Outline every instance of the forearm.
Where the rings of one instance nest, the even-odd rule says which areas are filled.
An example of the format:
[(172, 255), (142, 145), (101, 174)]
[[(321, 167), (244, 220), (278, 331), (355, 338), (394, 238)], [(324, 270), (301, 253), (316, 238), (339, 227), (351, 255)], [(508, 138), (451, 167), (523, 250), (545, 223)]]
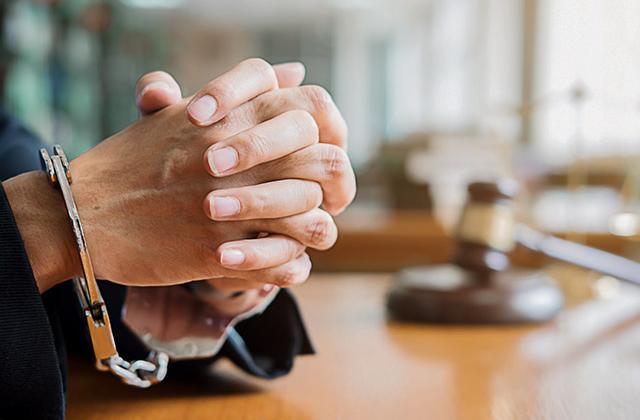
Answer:
[(55, 285), (79, 273), (79, 262), (78, 257), (73, 248), (74, 240), (61, 194), (50, 186), (44, 172), (34, 171), (17, 176), (2, 183), (4, 188), (27, 253), (40, 294), (44, 292)]

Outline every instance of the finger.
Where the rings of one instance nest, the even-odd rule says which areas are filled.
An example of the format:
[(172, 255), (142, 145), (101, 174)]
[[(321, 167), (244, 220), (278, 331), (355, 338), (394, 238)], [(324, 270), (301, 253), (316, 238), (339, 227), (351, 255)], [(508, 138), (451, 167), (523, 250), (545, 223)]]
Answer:
[(270, 269), (254, 271), (250, 272), (262, 279), (263, 283), (272, 284), (279, 287), (288, 287), (301, 284), (308, 279), (312, 266), (308, 254), (304, 253), (301, 256), (280, 266)]
[(224, 120), (224, 124), (216, 124), (210, 128), (215, 131), (215, 136), (219, 138), (230, 137), (249, 128), (283, 113), (293, 110), (304, 110), (312, 115), (319, 129), (319, 141), (323, 143), (334, 144), (346, 150), (348, 131), (346, 123), (330, 95), (326, 90), (318, 86), (305, 86), (277, 89), (265, 93), (231, 111)]
[(236, 270), (256, 270), (275, 267), (282, 265), (297, 258), (304, 252), (305, 248), (300, 242), (285, 236), (279, 235), (272, 235), (263, 238), (243, 240), (230, 242), (224, 244), (219, 247), (216, 252), (219, 263), (224, 267)]
[(231, 110), (243, 103), (263, 93), (278, 87), (278, 81), (273, 67), (263, 59), (253, 58), (242, 62), (232, 69), (210, 82), (192, 98), (187, 108), (188, 116), (192, 123), (198, 126), (208, 126), (221, 119)]
[(251, 186), (213, 191), (205, 198), (204, 209), (207, 216), (213, 220), (237, 220), (281, 218), (306, 212), (320, 205), (324, 199), (319, 183), (303, 180), (293, 179), (288, 179)]
[(309, 113), (299, 110), (294, 110), (286, 112), (245, 131), (237, 135), (216, 143), (209, 148), (205, 154), (205, 166), (208, 172), (214, 176), (224, 176), (243, 171), (254, 166), (280, 158), (305, 147), (318, 142), (318, 128), (313, 118)]
[(272, 284), (279, 287), (288, 287), (301, 284), (307, 280), (310, 274), (312, 266), (311, 261), (307, 253), (303, 253), (301, 256), (294, 260), (280, 266), (271, 269), (263, 270), (262, 274), (263, 282), (268, 284)]
[(306, 70), (303, 64), (299, 62), (291, 62), (289, 63), (285, 63), (273, 65), (274, 70), (278, 81), (279, 88), (295, 87), (300, 85), (304, 79), (306, 72)]
[(283, 235), (294, 239), (307, 247), (320, 250), (324, 250), (328, 249), (334, 245), (338, 236), (338, 230), (334, 220), (327, 212), (321, 209), (316, 208), (307, 212), (297, 215), (284, 218), (269, 220), (258, 220), (251, 223), (255, 229), (265, 229), (265, 223), (269, 232), (276, 234)]
[(243, 271), (221, 267), (222, 275), (227, 278), (239, 278), (249, 282), (265, 284), (271, 284), (281, 287), (287, 287), (302, 283), (308, 278), (311, 268), (311, 262), (307, 253), (304, 253), (295, 259), (276, 267), (258, 270)]
[(180, 101), (182, 97), (180, 87), (173, 77), (167, 73), (162, 71), (155, 71), (144, 75), (136, 82), (136, 103), (141, 115), (147, 115), (174, 104)]
[(355, 176), (347, 155), (344, 150), (334, 145), (326, 144), (314, 144), (278, 160), (261, 165), (255, 169), (259, 179), (263, 182), (289, 178), (302, 179), (318, 182), (322, 186), (323, 196), (323, 206), (331, 215), (336, 215), (343, 211), (351, 202), (355, 196), (356, 188)]

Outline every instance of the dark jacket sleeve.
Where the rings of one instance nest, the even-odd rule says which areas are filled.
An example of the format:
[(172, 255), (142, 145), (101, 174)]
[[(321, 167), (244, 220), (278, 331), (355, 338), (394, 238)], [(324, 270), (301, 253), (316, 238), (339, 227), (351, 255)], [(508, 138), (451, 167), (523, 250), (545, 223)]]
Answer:
[(0, 409), (0, 418), (62, 418), (64, 411), (63, 386), (59, 360), (49, 319), (33, 277), (32, 271), (3, 188), (0, 185)]
[(41, 141), (32, 133), (23, 126), (15, 119), (10, 116), (0, 108), (0, 182), (22, 173), (38, 169), (40, 168), (39, 156), (38, 149), (44, 146)]

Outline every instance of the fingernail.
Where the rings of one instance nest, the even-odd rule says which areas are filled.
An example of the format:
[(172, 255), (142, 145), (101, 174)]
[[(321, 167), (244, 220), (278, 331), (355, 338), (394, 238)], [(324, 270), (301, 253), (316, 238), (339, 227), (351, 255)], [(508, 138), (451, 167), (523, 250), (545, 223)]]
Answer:
[(225, 266), (235, 266), (240, 264), (245, 261), (245, 254), (241, 251), (237, 249), (227, 249), (222, 251), (221, 256), (221, 264)]
[(209, 164), (213, 173), (219, 175), (233, 168), (237, 165), (238, 161), (238, 155), (235, 149), (230, 147), (224, 147), (224, 148), (213, 150), (209, 152), (208, 156)]
[(267, 284), (263, 285), (259, 293), (259, 297), (263, 297), (267, 295), (272, 291), (275, 286), (272, 284)]
[(263, 285), (262, 289), (266, 292), (267, 292), (271, 291), (274, 287), (274, 285), (272, 284), (266, 284), (264, 285)]
[(238, 214), (240, 211), (240, 204), (239, 200), (233, 197), (214, 197), (211, 199), (210, 206), (211, 214), (213, 218), (220, 218), (229, 217)]
[(170, 92), (171, 94), (171, 90), (169, 86), (166, 82), (162, 81), (154, 81), (150, 83), (143, 87), (139, 94), (137, 99), (139, 103), (140, 100), (148, 91), (153, 89), (158, 90), (162, 90), (166, 92)]
[(188, 111), (190, 115), (200, 123), (205, 123), (211, 119), (215, 112), (217, 108), (217, 102), (212, 96), (208, 95), (204, 95), (195, 101), (191, 103), (188, 107)]

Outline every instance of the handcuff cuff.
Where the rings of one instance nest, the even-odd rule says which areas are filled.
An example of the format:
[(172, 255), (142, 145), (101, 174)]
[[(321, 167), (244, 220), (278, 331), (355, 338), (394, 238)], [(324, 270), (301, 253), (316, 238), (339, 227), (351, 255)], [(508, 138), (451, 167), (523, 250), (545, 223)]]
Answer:
[[(211, 357), (219, 351), (228, 336), (236, 334), (234, 327), (238, 322), (264, 311), (277, 294), (277, 290), (268, 293), (262, 301), (251, 309), (228, 318), (225, 322), (219, 335), (204, 340), (200, 337), (184, 337), (174, 341), (163, 341), (130, 328), (151, 351), (145, 360), (127, 361), (118, 354), (106, 306), (97, 283), (78, 211), (74, 201), (70, 185), (72, 181), (69, 163), (61, 146), (55, 145), (51, 157), (45, 148), (39, 150), (42, 165), (50, 183), (61, 191), (71, 224), (81, 263), (83, 275), (73, 277), (74, 288), (86, 320), (93, 348), (97, 370), (109, 371), (121, 379), (125, 384), (142, 388), (146, 388), (163, 380), (166, 375), (170, 358), (179, 360)], [(213, 290), (205, 282), (197, 282), (201, 284), (187, 285), (186, 289), (205, 302)]]
[(163, 380), (166, 375), (169, 357), (166, 353), (151, 351), (146, 360), (137, 360), (129, 362), (120, 357), (116, 348), (108, 312), (97, 283), (82, 226), (70, 186), (72, 179), (68, 161), (61, 145), (55, 145), (51, 157), (45, 148), (39, 149), (43, 167), (50, 183), (61, 190), (71, 224), (82, 267), (83, 275), (74, 277), (73, 284), (86, 320), (94, 352), (97, 369), (101, 371), (110, 371), (121, 379), (126, 384), (142, 388), (146, 388)]

